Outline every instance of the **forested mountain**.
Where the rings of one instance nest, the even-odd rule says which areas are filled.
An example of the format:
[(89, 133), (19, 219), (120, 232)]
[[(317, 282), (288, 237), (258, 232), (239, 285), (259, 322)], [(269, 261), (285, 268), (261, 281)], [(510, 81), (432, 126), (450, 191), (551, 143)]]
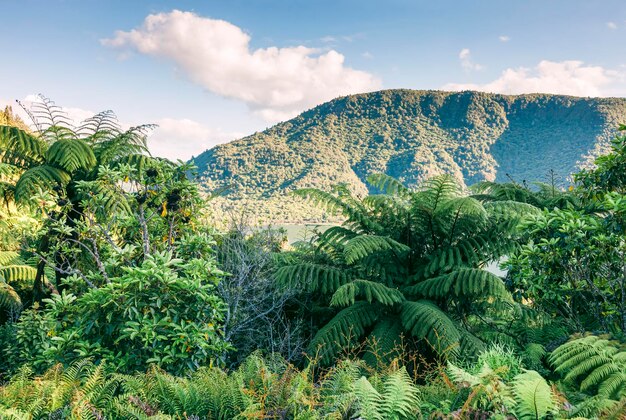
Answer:
[(275, 200), (286, 192), (303, 187), (329, 188), (333, 183), (348, 182), (359, 193), (366, 193), (365, 177), (373, 173), (386, 173), (411, 186), (438, 173), (449, 173), (468, 184), (483, 180), (505, 181), (511, 178), (518, 182), (544, 180), (549, 169), (564, 179), (577, 169), (589, 164), (595, 156), (607, 150), (619, 124), (626, 121), (626, 98), (586, 98), (541, 94), (511, 96), (469, 91), (456, 93), (435, 91), (387, 90), (338, 98), (307, 111), (293, 119), (239, 140), (208, 150), (194, 159), (207, 187), (213, 189), (229, 185), (227, 196), (235, 200), (261, 198), (286, 205), (283, 199)]

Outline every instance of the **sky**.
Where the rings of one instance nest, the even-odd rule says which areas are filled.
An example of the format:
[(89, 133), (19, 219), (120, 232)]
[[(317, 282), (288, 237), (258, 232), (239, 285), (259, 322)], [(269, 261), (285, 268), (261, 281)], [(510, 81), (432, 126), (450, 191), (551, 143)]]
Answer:
[(60, 106), (77, 122), (97, 112), (112, 109), (124, 126), (152, 123), (159, 125), (148, 138), (152, 154), (185, 161), (218, 144), (257, 132), (338, 96), (393, 88), (463, 90), (469, 89), (508, 94), (543, 92), (583, 96), (626, 96), (626, 1), (622, 0), (305, 0), (132, 0), (0, 0), (2, 59), (0, 67), (0, 105), (33, 102), (40, 93)]

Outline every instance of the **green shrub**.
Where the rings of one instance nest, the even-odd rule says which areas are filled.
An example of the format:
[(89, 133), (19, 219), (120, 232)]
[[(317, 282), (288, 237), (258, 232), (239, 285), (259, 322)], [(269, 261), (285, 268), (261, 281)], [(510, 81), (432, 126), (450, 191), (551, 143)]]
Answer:
[(108, 284), (89, 291), (78, 297), (66, 292), (46, 300), (46, 307), (27, 310), (16, 326), (16, 342), (7, 350), (15, 365), (31, 362), (38, 371), (57, 362), (68, 364), (79, 358), (90, 357), (97, 361), (106, 360), (122, 372), (144, 370), (152, 363), (170, 372), (178, 373), (216, 362), (230, 348), (220, 337), (220, 328), (223, 317), (223, 303), (214, 293), (216, 284), (223, 275), (212, 260), (193, 259), (186, 262), (172, 258), (172, 253), (158, 253), (148, 257), (140, 267), (125, 268), (124, 276), (112, 278)]

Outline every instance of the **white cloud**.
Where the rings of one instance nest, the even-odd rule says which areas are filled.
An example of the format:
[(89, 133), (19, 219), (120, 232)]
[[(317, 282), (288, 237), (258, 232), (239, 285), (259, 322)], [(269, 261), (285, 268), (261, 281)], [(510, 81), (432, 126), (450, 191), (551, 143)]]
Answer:
[[(91, 111), (76, 107), (67, 107), (59, 106), (59, 110), (64, 114), (66, 119), (71, 125), (76, 126), (80, 125), (81, 122), (88, 118), (92, 117), (95, 113)], [(33, 127), (33, 122), (28, 114), (15, 100), (11, 101), (0, 99), (0, 107), (4, 108), (7, 105), (12, 107), (14, 113), (20, 117), (24, 122)], [(29, 94), (20, 100), (21, 104), (29, 110), (33, 110), (32, 106), (36, 103), (40, 103), (44, 100), (41, 96), (34, 94)]]
[[(219, 128), (214, 129), (195, 121), (188, 119), (160, 118), (153, 122), (158, 126), (148, 134), (148, 147), (151, 154), (155, 156), (163, 157), (173, 160), (179, 159), (187, 160), (216, 145), (245, 136), (242, 132), (226, 132)], [(61, 107), (61, 111), (65, 113), (71, 124), (77, 126), (84, 120), (93, 116), (95, 112), (75, 107)], [(24, 121), (31, 125), (30, 117), (15, 101), (11, 101), (0, 98), (0, 110), (7, 106), (12, 106), (13, 112), (20, 116)], [(28, 110), (34, 102), (41, 102), (41, 98), (34, 94), (30, 94), (20, 101)], [(120, 124), (123, 129), (127, 129), (136, 124), (121, 120)]]
[(243, 136), (243, 133), (231, 133), (225, 132), (220, 129), (213, 129), (193, 120), (187, 119), (162, 118), (156, 121), (158, 127), (148, 136), (148, 146), (151, 154), (173, 160), (179, 159), (186, 160), (218, 144), (224, 143)]
[(146, 17), (141, 27), (128, 31), (116, 31), (114, 38), (101, 40), (103, 45), (124, 50), (132, 49), (140, 53), (170, 60), (194, 82), (219, 95), (244, 101), (253, 111), (269, 121), (277, 121), (291, 117), (308, 108), (338, 96), (378, 89), (381, 85), (380, 81), (369, 73), (345, 67), (343, 55), (334, 50), (322, 53), (318, 50), (302, 46), (280, 48), (276, 47), (250, 49), (250, 36), (240, 28), (226, 21), (201, 17), (193, 13), (175, 10), (168, 13), (152, 14)]
[(616, 30), (618, 27), (616, 23), (614, 22), (607, 22), (606, 25), (609, 29), (614, 30)]
[(458, 56), (461, 62), (461, 66), (467, 71), (475, 71), (482, 70), (483, 66), (479, 64), (473, 62), (471, 56), (471, 51), (467, 48), (463, 48), (460, 52)]
[(506, 35), (502, 35), (498, 37), (501, 42), (506, 42), (510, 41), (510, 37)]
[(366, 51), (360, 55), (362, 56), (362, 57), (366, 59), (372, 59), (374, 58), (373, 54), (368, 51)]
[(625, 90), (624, 82), (625, 74), (619, 71), (606, 69), (600, 66), (585, 65), (582, 61), (568, 61), (556, 62), (544, 60), (532, 69), (523, 67), (515, 68), (509, 68), (503, 71), (499, 78), (488, 83), (482, 84), (469, 83), (465, 84), (451, 83), (444, 86), (445, 90), (476, 90), (507, 94), (536, 93), (549, 93), (582, 96), (616, 96), (624, 94)]

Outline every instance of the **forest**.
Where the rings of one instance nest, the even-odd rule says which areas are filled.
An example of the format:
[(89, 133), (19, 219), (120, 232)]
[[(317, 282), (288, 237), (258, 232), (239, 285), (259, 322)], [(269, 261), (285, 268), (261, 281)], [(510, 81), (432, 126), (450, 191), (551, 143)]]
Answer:
[[(28, 125), (8, 107), (0, 115), (0, 419), (624, 419), (626, 413), (626, 125), (618, 125), (609, 150), (565, 184), (551, 171), (546, 182), (481, 180), (468, 187), (452, 173), (414, 178), (373, 172), (367, 175), (367, 189), (357, 189), (341, 178), (333, 185), (306, 185), (290, 193), (340, 222), (327, 229), (314, 229), (295, 243), (289, 243), (281, 227), (259, 226), (241, 214), (215, 214), (210, 205), (224, 190), (205, 191), (202, 175), (193, 164), (152, 157), (146, 148), (152, 125), (123, 128), (112, 111), (101, 112), (74, 127), (56, 103), (44, 98), (30, 109)], [(503, 276), (487, 268), (499, 263)]]
[(328, 190), (338, 183), (347, 183), (356, 194), (377, 193), (367, 181), (368, 176), (383, 172), (414, 188), (433, 176), (449, 174), (466, 186), (482, 181), (517, 182), (547, 181), (546, 174), (550, 169), (564, 181), (569, 175), (592, 164), (595, 157), (607, 152), (618, 126), (626, 120), (626, 100), (622, 98), (586, 98), (547, 94), (504, 95), (472, 91), (456, 92), (392, 89), (336, 98), (265, 130), (206, 151), (195, 158), (202, 186), (210, 191), (223, 188), (226, 192), (211, 203), (214, 209), (225, 213), (253, 208), (257, 217), (267, 223), (288, 221), (337, 222), (331, 215), (290, 194), (297, 189), (313, 187)]

